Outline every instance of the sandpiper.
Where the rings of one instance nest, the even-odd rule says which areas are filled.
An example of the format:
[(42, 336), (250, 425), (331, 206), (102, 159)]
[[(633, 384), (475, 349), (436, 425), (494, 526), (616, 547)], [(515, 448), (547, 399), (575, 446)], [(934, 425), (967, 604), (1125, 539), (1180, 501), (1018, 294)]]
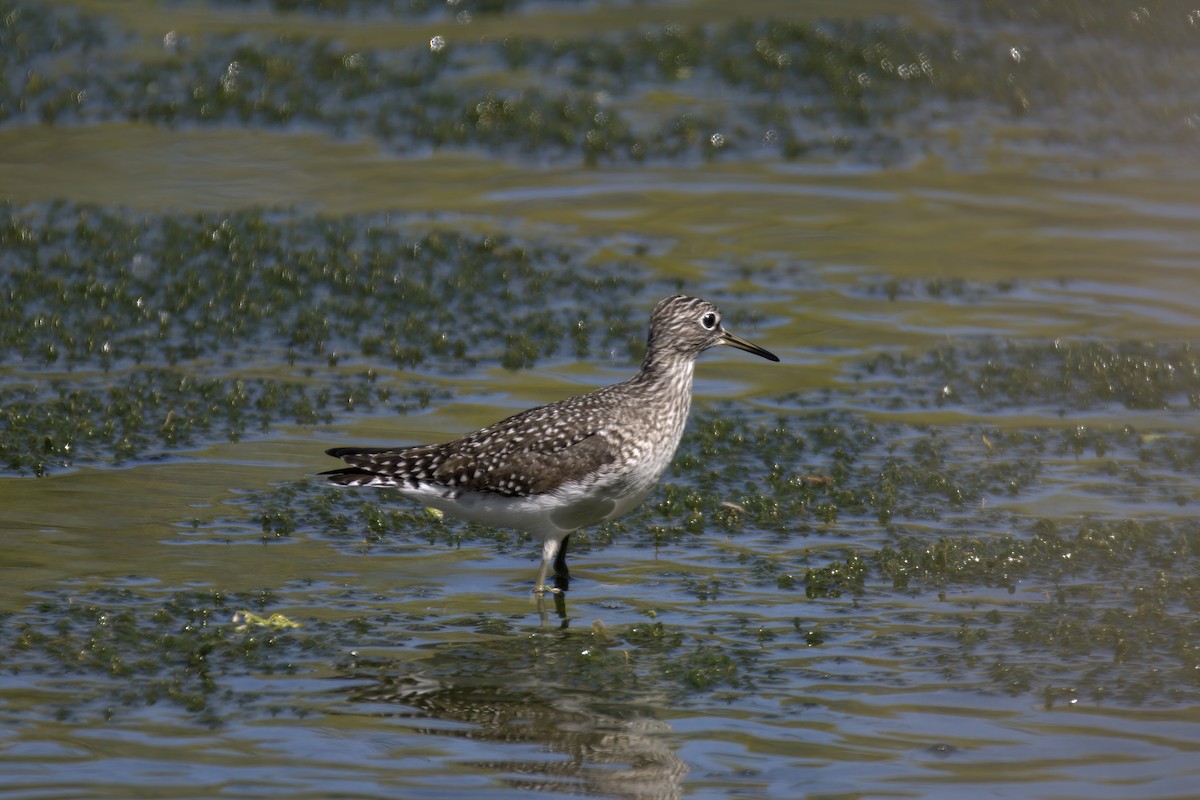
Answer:
[[(447, 443), (401, 447), (336, 447), (325, 452), (351, 465), (321, 474), (337, 485), (391, 488), (410, 499), (468, 521), (523, 531), (543, 541), (542, 562), (534, 589), (539, 599), (545, 591), (564, 592), (570, 583), (565, 554), (570, 535), (580, 529), (614, 519), (636, 507), (657, 483), (678, 448), (690, 406), (695, 358), (714, 345), (729, 345), (778, 363), (776, 355), (723, 329), (719, 308), (702, 299), (676, 295), (660, 301), (652, 313), (645, 357), (637, 374), (625, 381), (519, 413)], [(544, 585), (551, 564), (555, 572), (555, 587)]]

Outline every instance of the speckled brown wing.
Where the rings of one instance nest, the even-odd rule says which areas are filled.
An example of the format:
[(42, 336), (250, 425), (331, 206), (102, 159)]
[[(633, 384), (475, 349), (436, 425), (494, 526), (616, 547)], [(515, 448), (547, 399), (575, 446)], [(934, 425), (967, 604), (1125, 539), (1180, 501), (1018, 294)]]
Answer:
[(372, 485), (414, 489), (420, 484), (441, 486), (453, 493), (460, 491), (492, 492), (511, 497), (521, 497), (548, 492), (567, 482), (578, 481), (618, 459), (620, 454), (602, 431), (609, 427), (622, 395), (612, 386), (602, 390), (522, 412), (452, 442), (403, 448), (336, 448), (326, 452), (347, 462), (351, 468), (324, 473), (331, 481), (347, 485)]
[(575, 441), (563, 440), (562, 445), (554, 449), (542, 447), (513, 449), (491, 453), (484, 459), (469, 450), (457, 450), (447, 457), (435, 473), (435, 481), (469, 491), (489, 491), (510, 496), (525, 496), (546, 493), (565, 483), (581, 480), (615, 461), (616, 454), (608, 442), (598, 434), (594, 433)]

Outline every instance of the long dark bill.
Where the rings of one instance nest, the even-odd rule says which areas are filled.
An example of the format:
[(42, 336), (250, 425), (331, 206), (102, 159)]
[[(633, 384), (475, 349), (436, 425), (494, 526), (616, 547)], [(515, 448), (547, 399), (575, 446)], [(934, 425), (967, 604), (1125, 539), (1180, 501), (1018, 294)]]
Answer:
[(780, 359), (772, 353), (761, 347), (750, 342), (727, 331), (723, 331), (721, 343), (754, 354), (771, 361), (778, 363)]

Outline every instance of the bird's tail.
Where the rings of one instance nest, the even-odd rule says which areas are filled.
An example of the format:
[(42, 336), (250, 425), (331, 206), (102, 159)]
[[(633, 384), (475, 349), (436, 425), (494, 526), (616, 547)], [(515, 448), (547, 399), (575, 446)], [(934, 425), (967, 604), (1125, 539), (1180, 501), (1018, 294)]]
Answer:
[(332, 483), (343, 486), (360, 486), (393, 487), (400, 484), (390, 476), (375, 473), (356, 467), (350, 467), (341, 469), (318, 473)]
[(400, 485), (399, 481), (393, 476), (369, 469), (369, 456), (385, 451), (389, 448), (372, 448), (338, 447), (326, 450), (328, 455), (359, 465), (318, 473), (332, 483), (344, 486), (360, 486), (393, 487)]

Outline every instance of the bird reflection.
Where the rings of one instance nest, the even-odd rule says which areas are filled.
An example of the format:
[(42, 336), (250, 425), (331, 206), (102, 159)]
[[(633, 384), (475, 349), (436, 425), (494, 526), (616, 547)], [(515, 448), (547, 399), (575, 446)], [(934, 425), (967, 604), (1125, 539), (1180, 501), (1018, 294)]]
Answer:
[[(425, 674), (387, 675), (390, 668), (401, 670), (407, 667), (358, 664), (373, 683), (353, 690), (350, 701), (373, 705), (379, 714), (413, 721), (413, 730), (430, 735), (494, 743), (535, 744), (549, 753), (545, 759), (529, 760), (529, 748), (518, 748), (520, 756), (509, 759), (455, 759), (500, 774), (502, 782), (519, 790), (638, 800), (669, 800), (682, 797), (682, 781), (688, 770), (685, 762), (675, 753), (669, 724), (646, 714), (646, 699), (623, 704), (602, 695), (545, 686), (534, 687), (510, 686), (504, 682), (514, 675), (483, 664), (483, 669), (460, 664), (455, 678), (432, 678)], [(535, 646), (516, 636), (512, 642), (527, 649)], [(481, 754), (494, 754), (494, 748), (481, 748)]]

